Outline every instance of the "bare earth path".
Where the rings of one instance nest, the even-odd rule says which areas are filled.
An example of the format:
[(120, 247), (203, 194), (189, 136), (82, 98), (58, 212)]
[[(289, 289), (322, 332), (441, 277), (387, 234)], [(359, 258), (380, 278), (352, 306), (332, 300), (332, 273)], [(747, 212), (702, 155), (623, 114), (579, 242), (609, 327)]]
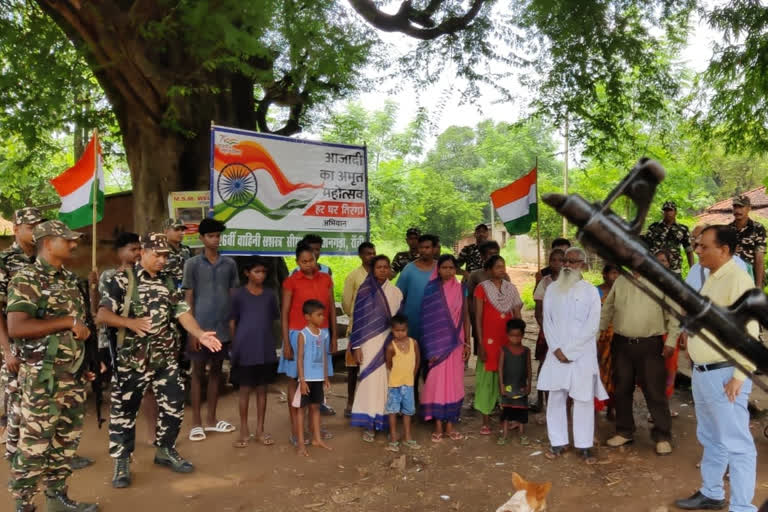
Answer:
[[(177, 448), (197, 466), (192, 475), (178, 475), (152, 464), (153, 448), (147, 445), (143, 421), (139, 421), (137, 449), (132, 467), (134, 480), (132, 488), (117, 491), (110, 486), (112, 464), (107, 455), (107, 432), (96, 428), (94, 412), (89, 412), (80, 453), (96, 459), (96, 465), (76, 473), (71, 482), (71, 495), (79, 499), (99, 501), (106, 512), (205, 511), (228, 512), (371, 511), (494, 511), (512, 492), (510, 472), (516, 471), (529, 480), (554, 482), (549, 502), (550, 511), (654, 511), (673, 510), (672, 500), (691, 494), (699, 485), (698, 462), (701, 450), (696, 441), (694, 411), (689, 390), (676, 390), (672, 408), (681, 414), (674, 422), (674, 454), (663, 459), (653, 454), (643, 397), (636, 395), (636, 416), (638, 430), (634, 446), (624, 450), (599, 449), (599, 465), (585, 466), (571, 453), (554, 463), (542, 457), (546, 446), (546, 427), (537, 424), (532, 414), (527, 433), (531, 446), (523, 446), (516, 440), (498, 447), (494, 436), (479, 436), (480, 417), (467, 408), (458, 429), (469, 435), (465, 441), (434, 444), (429, 441), (430, 425), (416, 425), (415, 435), (423, 450), (404, 452), (404, 460), (384, 450), (385, 440), (380, 433), (375, 444), (362, 443), (358, 431), (349, 427), (340, 415), (324, 420), (335, 437), (330, 443), (334, 451), (310, 450), (310, 458), (297, 457), (287, 441), (289, 425), (285, 403), (281, 403), (277, 384), (270, 394), (266, 428), (275, 436), (276, 444), (270, 447), (253, 444), (242, 450), (231, 446), (237, 434), (213, 434), (201, 444), (188, 442), (189, 414)], [(759, 456), (756, 502), (768, 499), (768, 462)], [(220, 402), (220, 418), (237, 424), (236, 394), (230, 392)], [(341, 375), (334, 383), (329, 402), (339, 412), (344, 409), (346, 386)], [(762, 426), (755, 423), (753, 431), (760, 456), (768, 450), (768, 440), (762, 436)], [(526, 269), (510, 268), (510, 275), (518, 286), (533, 275)], [(612, 432), (612, 425), (601, 416), (597, 424), (601, 444)], [(466, 373), (467, 406), (474, 386), (474, 363)], [(1, 464), (0, 481), (8, 480), (7, 464)], [(8, 491), (0, 510), (12, 510)], [(526, 342), (531, 344), (536, 335), (530, 332)], [(529, 311), (525, 319), (535, 324)]]

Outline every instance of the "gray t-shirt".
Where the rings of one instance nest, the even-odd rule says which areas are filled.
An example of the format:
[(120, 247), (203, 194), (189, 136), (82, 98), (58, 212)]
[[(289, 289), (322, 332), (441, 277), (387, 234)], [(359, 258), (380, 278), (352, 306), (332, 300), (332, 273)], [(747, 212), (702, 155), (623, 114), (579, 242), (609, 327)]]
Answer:
[(203, 330), (215, 330), (217, 338), (223, 342), (230, 341), (228, 323), (230, 316), (230, 307), (231, 303), (230, 290), (239, 287), (240, 283), (238, 275), (237, 265), (233, 259), (220, 255), (213, 265), (203, 254), (189, 258), (184, 267), (182, 289), (193, 289), (193, 303), (194, 315)]

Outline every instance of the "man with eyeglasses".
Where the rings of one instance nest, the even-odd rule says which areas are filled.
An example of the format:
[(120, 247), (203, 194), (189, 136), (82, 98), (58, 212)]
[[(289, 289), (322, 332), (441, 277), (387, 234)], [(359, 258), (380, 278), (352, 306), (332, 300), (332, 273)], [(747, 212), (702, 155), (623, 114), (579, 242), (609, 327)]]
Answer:
[(565, 252), (564, 266), (558, 278), (546, 290), (543, 303), (543, 327), (548, 345), (548, 353), (540, 370), (537, 389), (550, 392), (547, 407), (547, 430), (551, 446), (546, 458), (555, 459), (565, 452), (569, 444), (567, 401), (569, 397), (573, 400), (573, 432), (574, 446), (587, 465), (597, 463), (593, 452), (594, 426), (594, 399), (606, 400), (608, 396), (599, 377), (596, 341), (600, 323), (601, 305), (597, 288), (581, 278), (587, 256), (581, 248), (573, 247)]

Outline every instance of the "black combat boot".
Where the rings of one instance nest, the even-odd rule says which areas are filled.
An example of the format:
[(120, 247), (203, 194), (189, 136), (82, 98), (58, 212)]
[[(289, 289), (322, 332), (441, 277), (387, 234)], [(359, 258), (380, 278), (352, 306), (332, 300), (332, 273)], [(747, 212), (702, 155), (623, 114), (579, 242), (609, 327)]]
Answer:
[(114, 474), (113, 475), (112, 484), (114, 488), (125, 488), (131, 486), (130, 457), (115, 458)]
[(46, 512), (98, 512), (99, 508), (98, 504), (86, 503), (80, 503), (72, 500), (68, 497), (66, 488), (54, 490), (49, 489), (45, 491), (46, 501)]

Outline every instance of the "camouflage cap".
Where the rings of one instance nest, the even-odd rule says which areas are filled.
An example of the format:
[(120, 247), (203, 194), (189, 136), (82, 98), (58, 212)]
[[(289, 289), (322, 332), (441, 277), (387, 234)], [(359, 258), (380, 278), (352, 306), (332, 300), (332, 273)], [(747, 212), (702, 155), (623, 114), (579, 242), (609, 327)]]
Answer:
[(677, 206), (675, 202), (673, 201), (667, 201), (662, 205), (662, 210), (667, 210), (669, 209), (677, 211)]
[(421, 230), (418, 228), (414, 227), (410, 227), (406, 232), (406, 237), (413, 236), (421, 236)]
[(172, 229), (182, 229), (186, 230), (186, 226), (180, 219), (176, 218), (168, 218), (163, 222), (162, 227), (163, 230)]
[(166, 235), (162, 233), (150, 233), (141, 238), (141, 248), (145, 250), (152, 250), (159, 253), (166, 253), (170, 251), (170, 247), (168, 243)]
[(14, 211), (14, 224), (18, 225), (25, 224), (32, 225), (37, 224), (43, 221), (43, 217), (39, 209), (34, 207), (28, 207)]
[(739, 195), (734, 198), (732, 202), (733, 207), (734, 206), (745, 206), (750, 207), (751, 205), (751, 201), (749, 197), (745, 195)]
[(49, 236), (60, 237), (69, 240), (77, 240), (84, 234), (71, 230), (64, 222), (57, 220), (50, 220), (41, 223), (36, 226), (33, 231), (33, 237), (36, 242), (42, 238)]

